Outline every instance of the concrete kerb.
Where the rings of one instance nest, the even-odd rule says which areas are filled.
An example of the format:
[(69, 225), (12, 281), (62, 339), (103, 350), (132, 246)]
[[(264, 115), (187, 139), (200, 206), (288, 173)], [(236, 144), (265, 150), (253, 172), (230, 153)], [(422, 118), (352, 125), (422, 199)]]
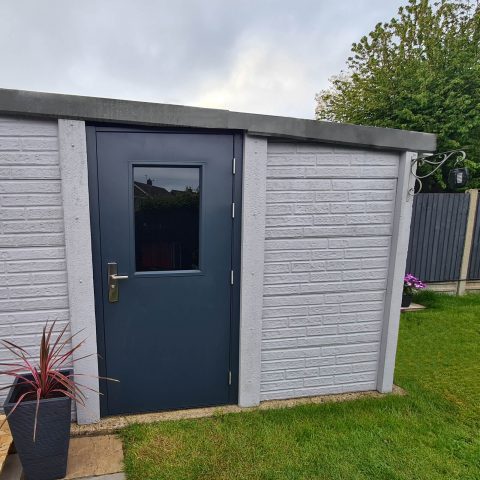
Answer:
[(302, 405), (346, 402), (366, 398), (373, 398), (380, 399), (392, 395), (404, 396), (408, 393), (400, 387), (394, 385), (393, 389), (391, 393), (383, 394), (377, 391), (357, 392), (338, 394), (296, 398), (283, 400), (271, 400), (263, 402), (257, 407), (240, 407), (236, 405), (190, 409), (155, 413), (110, 417), (102, 419), (99, 423), (84, 425), (72, 424), (71, 437), (104, 435), (116, 433), (122, 429), (133, 424), (146, 424), (165, 421), (173, 421), (189, 419), (198, 419), (235, 413), (290, 408)]

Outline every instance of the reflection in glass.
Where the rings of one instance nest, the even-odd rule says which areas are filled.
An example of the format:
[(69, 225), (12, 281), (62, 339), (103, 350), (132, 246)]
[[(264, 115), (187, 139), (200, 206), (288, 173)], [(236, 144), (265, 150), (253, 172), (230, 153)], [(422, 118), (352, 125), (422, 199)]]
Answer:
[(199, 269), (199, 211), (200, 189), (200, 169), (196, 167), (134, 167), (135, 252), (136, 256), (136, 271), (194, 270)]

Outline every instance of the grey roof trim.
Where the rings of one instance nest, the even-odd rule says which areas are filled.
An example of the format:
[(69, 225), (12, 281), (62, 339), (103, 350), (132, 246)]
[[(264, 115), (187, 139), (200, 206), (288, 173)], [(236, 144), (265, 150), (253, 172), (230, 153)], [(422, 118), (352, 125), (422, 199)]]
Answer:
[(95, 122), (110, 122), (149, 126), (166, 126), (242, 130), (254, 135), (285, 138), (295, 140), (325, 142), (347, 145), (427, 152), (436, 150), (436, 136), (432, 134), (400, 130), (361, 126), (285, 117), (242, 113), (223, 110), (102, 98), (4, 89), (0, 89), (0, 113), (33, 116), (74, 119)]

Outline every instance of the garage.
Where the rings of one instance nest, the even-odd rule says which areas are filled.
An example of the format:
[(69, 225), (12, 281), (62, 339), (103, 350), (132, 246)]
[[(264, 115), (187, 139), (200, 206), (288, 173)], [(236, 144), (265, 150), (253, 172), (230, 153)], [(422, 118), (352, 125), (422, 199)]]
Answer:
[[(78, 423), (95, 423), (103, 416), (229, 404), (257, 406), (261, 401), (371, 390), (391, 392), (411, 212), (412, 162), (418, 153), (435, 151), (436, 139), (432, 134), (180, 106), (0, 89), (0, 197), (2, 215), (0, 276), (7, 293), (0, 306), (0, 326), (24, 349), (32, 348), (45, 322), (55, 320), (88, 339), (72, 364), (75, 372), (86, 375), (84, 383), (104, 395), (89, 393), (86, 407), (77, 404), (76, 414)], [(119, 383), (97, 381), (96, 375), (118, 378)]]

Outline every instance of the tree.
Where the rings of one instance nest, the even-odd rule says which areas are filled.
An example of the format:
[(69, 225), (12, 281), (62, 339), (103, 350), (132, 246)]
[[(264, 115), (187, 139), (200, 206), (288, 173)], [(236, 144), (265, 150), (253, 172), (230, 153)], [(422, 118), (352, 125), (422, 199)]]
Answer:
[[(478, 1), (468, 0), (442, 0), (432, 3), (427, 0), (409, 0), (407, 5), (399, 8), (397, 16), (385, 23), (379, 23), (371, 33), (353, 44), (346, 71), (330, 79), (330, 88), (317, 94), (316, 118), (322, 120), (423, 131), (438, 134), (438, 152), (462, 148), (466, 150), (472, 178), (468, 188), (480, 188), (480, 7)], [(424, 183), (423, 191), (439, 191), (447, 189), (446, 178), (452, 165), (448, 165)]]

